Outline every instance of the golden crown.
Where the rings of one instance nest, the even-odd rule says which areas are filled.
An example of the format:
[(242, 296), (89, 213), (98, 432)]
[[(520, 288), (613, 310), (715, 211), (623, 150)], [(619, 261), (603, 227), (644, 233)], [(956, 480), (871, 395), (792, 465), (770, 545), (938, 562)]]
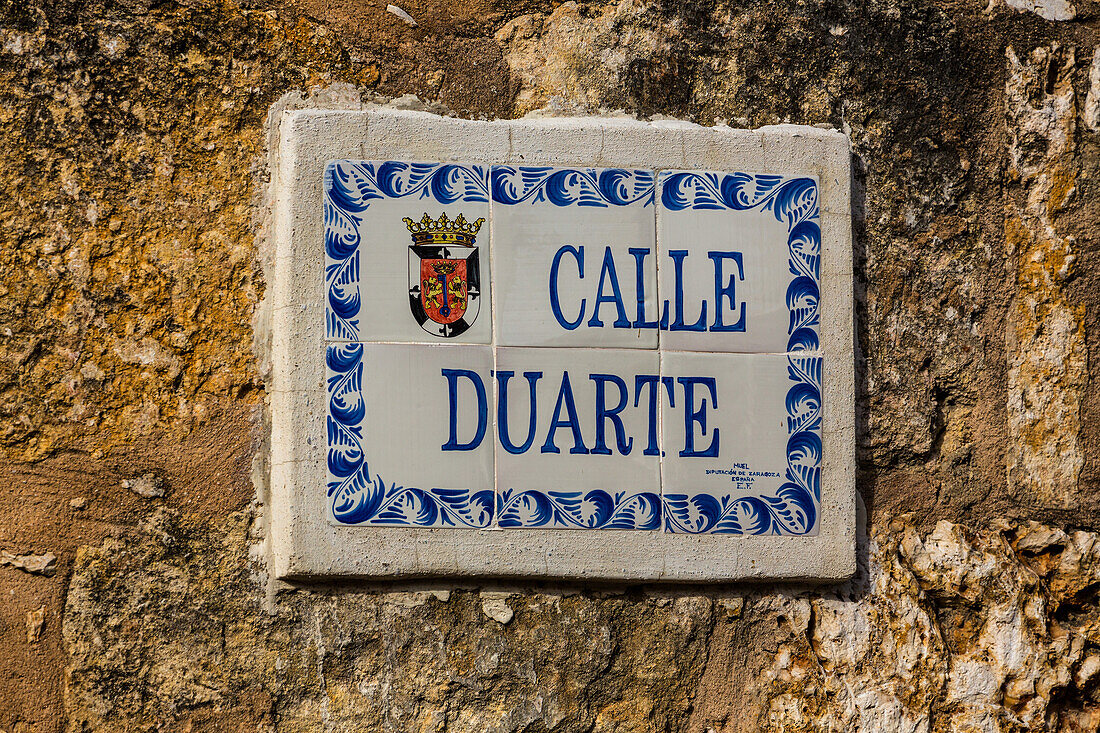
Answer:
[(417, 245), (428, 244), (449, 244), (465, 246), (473, 246), (484, 219), (480, 218), (473, 222), (468, 222), (461, 213), (454, 220), (450, 220), (444, 212), (438, 220), (433, 220), (426, 212), (418, 223), (407, 217), (403, 219), (412, 235), (413, 242)]

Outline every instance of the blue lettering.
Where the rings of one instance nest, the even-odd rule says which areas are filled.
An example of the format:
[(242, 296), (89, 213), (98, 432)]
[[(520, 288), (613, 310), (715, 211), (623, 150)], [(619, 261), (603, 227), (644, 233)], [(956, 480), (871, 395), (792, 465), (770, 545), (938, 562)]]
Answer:
[(567, 253), (572, 254), (577, 262), (579, 278), (583, 280), (584, 276), (583, 270), (584, 250), (583, 245), (579, 249), (570, 245), (565, 245), (558, 250), (553, 258), (550, 273), (549, 291), (551, 307), (554, 315), (559, 324), (567, 330), (575, 330), (582, 322), (587, 299), (581, 298), (580, 311), (575, 321), (567, 321), (562, 314), (558, 294), (558, 272), (562, 256)]
[(735, 289), (736, 277), (731, 273), (726, 284), (722, 285), (723, 273), (723, 260), (728, 259), (733, 260), (737, 267), (739, 279), (744, 280), (742, 257), (741, 252), (734, 252), (709, 251), (708, 256), (714, 263), (715, 308), (714, 321), (711, 326), (710, 331), (727, 332), (742, 332), (746, 330), (745, 302), (740, 303), (740, 315), (738, 321), (733, 324), (725, 324), (723, 320), (723, 313), (722, 298), (728, 299), (731, 310), (736, 309)]
[[(591, 327), (603, 327), (603, 323), (599, 316), (600, 307), (604, 303), (614, 303), (617, 313), (617, 319), (613, 324), (613, 328), (630, 328), (631, 326), (624, 306), (611, 248), (606, 247), (592, 316), (587, 325)], [(609, 278), (612, 289), (612, 295), (605, 295), (604, 286)]]
[(644, 260), (652, 251), (648, 248), (629, 248), (628, 252), (635, 258), (636, 270), (637, 319), (632, 326), (637, 329), (658, 328), (658, 321), (645, 321), (645, 285)]
[[(481, 377), (474, 371), (463, 369), (442, 369), (441, 372), (448, 382), (449, 412), (449, 441), (440, 448), (444, 451), (468, 451), (476, 449), (484, 438), (488, 422), (487, 417), (488, 410), (486, 390)], [(476, 393), (478, 406), (478, 425), (473, 439), (465, 443), (459, 443), (457, 435), (457, 413), (458, 381), (459, 377), (466, 377), (473, 385)]]
[[(595, 440), (591, 449), (586, 445), (568, 371), (562, 375), (554, 408), (540, 453), (561, 454), (556, 442), (558, 430), (568, 429), (574, 442), (568, 454), (631, 455), (635, 438), (629, 434), (622, 415), (630, 403), (627, 377), (608, 373), (593, 373), (588, 375), (595, 386)], [(718, 457), (720, 449), (720, 430), (717, 426), (708, 432), (708, 409), (718, 410), (717, 378), (697, 376), (679, 377), (639, 374), (634, 376), (634, 408), (642, 407), (648, 414), (645, 456), (662, 456), (660, 428), (660, 393), (663, 386), (670, 408), (676, 409), (676, 382), (683, 388), (684, 442), (679, 457)], [(476, 450), (483, 442), (488, 426), (488, 395), (482, 376), (475, 371), (467, 369), (442, 369), (441, 374), (447, 380), (449, 440), (440, 447), (444, 452)], [(538, 427), (538, 404), (537, 383), (544, 375), (542, 371), (524, 371), (530, 409), (526, 434), (520, 444), (510, 437), (509, 412), (509, 388), (516, 373), (511, 370), (494, 372), (497, 382), (497, 423), (499, 442), (509, 454), (524, 454), (532, 448)], [(476, 399), (477, 421), (472, 437), (466, 440), (459, 437), (459, 392), (462, 379), (468, 380)], [(610, 394), (609, 384), (617, 391), (617, 395)], [(468, 396), (470, 387), (462, 387)]]
[(699, 318), (694, 324), (686, 325), (683, 318), (684, 313), (683, 270), (683, 261), (688, 254), (688, 250), (671, 250), (667, 253), (673, 259), (674, 265), (675, 305), (675, 319), (672, 324), (668, 326), (669, 308), (669, 301), (664, 301), (664, 305), (661, 323), (661, 329), (673, 331), (706, 331), (707, 302), (703, 301), (701, 305), (701, 313)]
[[(541, 449), (541, 453), (561, 453), (554, 443), (556, 431), (562, 427), (569, 427), (573, 433), (574, 447), (569, 450), (570, 454), (588, 454), (589, 450), (584, 444), (579, 420), (567, 371), (563, 373), (562, 381), (552, 419), (548, 431), (546, 440)], [(568, 420), (563, 421), (560, 416), (563, 404), (565, 405), (568, 415)]]
[(685, 417), (685, 448), (679, 452), (679, 457), (717, 457), (719, 453), (719, 428), (714, 428), (712, 439), (709, 447), (702, 451), (696, 451), (695, 446), (695, 424), (699, 424), (701, 437), (706, 435), (706, 395), (702, 397), (698, 411), (695, 409), (694, 390), (696, 384), (703, 385), (709, 389), (711, 402), (714, 408), (718, 408), (716, 392), (716, 379), (712, 377), (680, 377), (676, 380), (683, 386), (685, 399), (684, 411)]
[[(614, 429), (617, 448), (621, 455), (630, 455), (633, 443), (633, 437), (627, 438), (625, 428), (619, 415), (626, 406), (628, 397), (628, 389), (624, 380), (618, 376), (609, 374), (590, 374), (590, 379), (595, 382), (596, 422), (596, 442), (591, 452), (594, 454), (609, 455), (613, 452), (607, 447), (605, 431), (606, 421), (610, 420)], [(606, 386), (608, 382), (612, 383), (618, 388), (619, 398), (614, 408), (608, 410), (606, 398)]]
[(642, 455), (652, 456), (660, 454), (658, 443), (658, 391), (656, 387), (659, 380), (664, 384), (669, 397), (670, 407), (675, 407), (672, 377), (661, 378), (656, 375), (635, 375), (635, 394), (634, 407), (638, 407), (643, 388), (649, 386), (648, 423), (648, 444)]
[(509, 435), (508, 408), (508, 382), (514, 375), (514, 371), (498, 371), (498, 436), (501, 444), (510, 454), (524, 454), (531, 446), (535, 437), (537, 413), (536, 386), (537, 380), (543, 376), (543, 372), (524, 372), (523, 376), (527, 379), (529, 386), (529, 395), (530, 413), (528, 434), (523, 445), (517, 446), (511, 442)]

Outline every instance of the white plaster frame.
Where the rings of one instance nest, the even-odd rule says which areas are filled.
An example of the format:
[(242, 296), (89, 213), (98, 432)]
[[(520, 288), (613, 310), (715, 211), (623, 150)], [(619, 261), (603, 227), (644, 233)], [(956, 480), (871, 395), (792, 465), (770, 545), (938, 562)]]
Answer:
[[(302, 110), (282, 112), (272, 147), (273, 259), (268, 287), (270, 377), (267, 386), (270, 414), (269, 532), (274, 576), (288, 580), (330, 577), (389, 578), (436, 577), (544, 578), (680, 582), (759, 580), (833, 581), (850, 577), (855, 571), (855, 431), (850, 159), (848, 138), (838, 132), (786, 124), (753, 130), (703, 127), (680, 121), (643, 122), (621, 118), (528, 118), (512, 121), (479, 122), (372, 105), (350, 110)], [(822, 351), (824, 355), (822, 492), (817, 536), (685, 535), (651, 531), (514, 529), (443, 529), (336, 526), (327, 520), (325, 418), (322, 174), (327, 161), (335, 159), (379, 159), (749, 171), (812, 175), (818, 177), (822, 244), (820, 295)]]

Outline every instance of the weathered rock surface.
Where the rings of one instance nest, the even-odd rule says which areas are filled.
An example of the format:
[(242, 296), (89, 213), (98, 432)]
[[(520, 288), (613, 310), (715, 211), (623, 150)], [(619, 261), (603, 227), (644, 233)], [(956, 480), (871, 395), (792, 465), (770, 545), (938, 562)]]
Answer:
[(39, 554), (27, 554), (19, 555), (5, 551), (0, 551), (0, 566), (8, 566), (22, 570), (28, 573), (50, 576), (56, 572), (56, 566), (57, 556), (50, 552)]
[(1069, 304), (1063, 285), (1075, 275), (1076, 259), (1072, 239), (1058, 234), (1053, 221), (1076, 192), (1075, 133), (1077, 118), (1073, 85), (1074, 53), (1055, 46), (1036, 48), (1028, 59), (1021, 60), (1011, 46), (1007, 49), (1006, 113), (1009, 136), (1009, 172), (1013, 179), (1006, 202), (1005, 237), (1011, 266), (1016, 272), (1015, 298), (1010, 312), (1007, 338), (1009, 439), (1016, 449), (1009, 453), (1008, 479), (1012, 488), (1047, 505), (1072, 505), (1084, 459), (1080, 450), (1082, 392), (1087, 384), (1084, 305)]
[[(152, 729), (151, 720), (296, 730), (379, 731), (679, 730), (938, 731), (1095, 730), (1100, 724), (1100, 534), (1039, 525), (1000, 525), (975, 533), (945, 521), (924, 533), (901, 517), (862, 542), (860, 574), (841, 587), (674, 591), (649, 588), (595, 592), (574, 588), (462, 590), (283, 588), (266, 598), (264, 579), (247, 559), (251, 514), (243, 511), (208, 529), (158, 509), (132, 536), (81, 549), (76, 559), (64, 618), (64, 638), (69, 656), (67, 703), (71, 724), (78, 729)], [(505, 607), (515, 614), (505, 622), (490, 610)], [(737, 654), (753, 660), (748, 664), (732, 663)]]
[(1046, 20), (1055, 21), (1073, 20), (1076, 16), (1076, 9), (1073, 3), (1066, 0), (1005, 0), (1005, 4), (1021, 12), (1031, 12)]
[[(52, 577), (0, 564), (0, 731), (141, 730), (758, 731), (1091, 731), (1100, 728), (1096, 533), (1100, 528), (1100, 391), (1095, 389), (1100, 305), (1100, 7), (1093, 0), (954, 3), (941, 0), (704, 0), (450, 0), (397, 2), (415, 26), (374, 0), (12, 0), (0, 4), (0, 513), (0, 546), (16, 554), (49, 548), (56, 557)], [(262, 508), (254, 502), (253, 460), (263, 444), (263, 367), (253, 354), (253, 323), (265, 289), (257, 256), (267, 110), (280, 99), (400, 97), (413, 94), (465, 117), (612, 111), (748, 126), (785, 122), (834, 126), (850, 134), (855, 156), (859, 482), (871, 529), (860, 577), (844, 588), (631, 589), (268, 586), (262, 564)]]

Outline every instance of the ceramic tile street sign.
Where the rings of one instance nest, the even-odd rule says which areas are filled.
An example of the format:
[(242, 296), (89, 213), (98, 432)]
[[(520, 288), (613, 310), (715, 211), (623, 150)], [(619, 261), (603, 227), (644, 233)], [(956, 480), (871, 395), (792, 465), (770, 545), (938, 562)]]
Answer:
[(373, 108), (353, 111), (297, 111), (283, 117), (275, 161), (274, 263), (271, 281), (271, 548), (279, 577), (521, 576), (678, 581), (756, 578), (838, 579), (854, 570), (854, 428), (849, 161), (846, 137), (792, 125), (748, 131), (612, 119), (529, 120), (485, 123)]

